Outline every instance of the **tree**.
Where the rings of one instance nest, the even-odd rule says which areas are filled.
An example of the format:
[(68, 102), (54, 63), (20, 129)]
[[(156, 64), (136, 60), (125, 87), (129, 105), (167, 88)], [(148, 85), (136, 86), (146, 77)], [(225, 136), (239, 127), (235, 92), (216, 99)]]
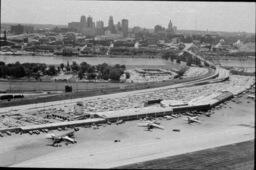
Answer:
[(0, 66), (5, 66), (5, 62), (1, 61), (0, 62)]
[(68, 71), (70, 71), (70, 67), (69, 62), (67, 62), (66, 69)]
[(83, 62), (81, 63), (80, 64), (80, 71), (84, 72), (83, 73), (87, 72), (90, 66), (88, 63), (84, 62)]
[(183, 76), (185, 72), (186, 72), (188, 68), (186, 67), (182, 67), (181, 69), (177, 71), (177, 77), (179, 77)]
[(87, 79), (90, 80), (91, 80), (95, 79), (97, 75), (94, 73), (88, 73), (87, 75)]
[(122, 71), (120, 69), (114, 68), (110, 70), (109, 77), (111, 80), (118, 81), (120, 80), (120, 76), (122, 75)]
[(63, 72), (64, 67), (65, 67), (63, 63), (62, 64), (61, 62), (60, 67)]
[(78, 72), (78, 76), (80, 80), (83, 79), (84, 75), (84, 74), (81, 70)]
[(79, 67), (77, 63), (74, 61), (73, 62), (71, 66), (72, 71), (76, 72), (79, 71)]
[(87, 72), (90, 73), (94, 73), (96, 70), (97, 69), (93, 66), (91, 66), (89, 67)]
[(49, 69), (47, 71), (47, 75), (52, 76), (56, 75), (57, 73), (57, 69), (56, 71), (55, 66), (51, 66), (53, 65), (49, 66)]
[(129, 79), (130, 77), (130, 73), (128, 72), (124, 73), (126, 74), (126, 79)]

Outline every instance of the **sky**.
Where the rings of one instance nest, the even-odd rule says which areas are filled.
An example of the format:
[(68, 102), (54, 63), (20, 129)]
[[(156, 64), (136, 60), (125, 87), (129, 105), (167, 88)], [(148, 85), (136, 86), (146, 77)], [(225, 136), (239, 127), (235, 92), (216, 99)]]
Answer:
[(119, 21), (124, 18), (129, 20), (129, 27), (138, 26), (145, 28), (154, 28), (155, 25), (160, 25), (167, 27), (171, 18), (173, 24), (179, 29), (198, 30), (221, 31), (236, 32), (240, 32), (238, 31), (255, 33), (255, 2), (191, 2), (187, 1), (181, 2), (159, 1), (96, 1), (74, 0), (2, 0), (1, 18), (2, 22), (15, 23), (49, 24), (63, 25), (67, 25), (68, 22), (76, 21), (80, 21), (81, 15), (92, 16), (94, 21), (103, 20), (105, 26), (107, 25), (109, 16), (113, 15), (115, 25)]

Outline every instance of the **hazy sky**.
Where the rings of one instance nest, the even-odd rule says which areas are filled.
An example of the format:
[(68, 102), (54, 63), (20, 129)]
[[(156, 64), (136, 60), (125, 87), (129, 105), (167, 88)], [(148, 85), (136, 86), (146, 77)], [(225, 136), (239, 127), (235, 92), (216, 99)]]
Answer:
[(236, 31), (255, 32), (255, 3), (231, 2), (190, 2), (186, 1), (182, 2), (177, 2), (137, 1), (127, 1), (123, 2), (119, 1), (94, 1), (72, 0), (2, 0), (2, 7), (1, 11), (2, 17), (2, 22), (36, 23), (40, 24), (56, 24), (65, 25), (69, 22), (74, 21), (79, 21), (81, 15), (92, 16), (94, 21), (99, 19), (103, 20), (105, 25), (107, 24), (108, 18), (111, 14), (114, 18), (115, 24), (122, 19), (125, 18), (129, 20), (129, 27), (138, 26), (149, 28), (153, 28), (157, 24), (167, 27), (170, 18), (175, 26), (176, 25), (179, 29), (193, 29), (215, 31)]

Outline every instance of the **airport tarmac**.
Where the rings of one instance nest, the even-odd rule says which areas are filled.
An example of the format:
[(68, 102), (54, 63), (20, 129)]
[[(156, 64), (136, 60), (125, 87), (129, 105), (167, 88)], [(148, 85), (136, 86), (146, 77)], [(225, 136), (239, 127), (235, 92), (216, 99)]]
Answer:
[[(253, 99), (248, 99), (246, 94), (241, 98), (236, 99), (243, 102), (238, 104), (233, 101), (229, 101), (220, 109), (214, 109), (214, 114), (209, 117), (202, 115), (198, 119), (203, 123), (189, 125), (183, 117), (177, 118), (170, 120), (159, 120), (161, 124), (166, 130), (154, 129), (150, 132), (141, 127), (137, 127), (137, 123), (142, 122), (139, 120), (126, 122), (120, 125), (115, 124), (102, 126), (98, 129), (86, 128), (81, 128), (76, 134), (77, 144), (66, 146), (63, 142), (62, 147), (52, 147), (46, 145), (52, 143), (45, 139), (45, 133), (31, 136), (29, 134), (8, 136), (0, 139), (0, 146), (5, 146), (0, 148), (0, 166), (27, 167), (38, 167), (93, 168), (107, 168), (120, 166), (143, 161), (151, 160), (164, 157), (191, 152), (195, 151), (254, 139), (254, 122), (255, 118), (254, 109), (255, 103)], [(180, 129), (180, 132), (173, 131), (173, 129)], [(64, 132), (54, 131), (56, 133), (66, 133)], [(120, 142), (114, 142), (114, 140), (120, 140)]]

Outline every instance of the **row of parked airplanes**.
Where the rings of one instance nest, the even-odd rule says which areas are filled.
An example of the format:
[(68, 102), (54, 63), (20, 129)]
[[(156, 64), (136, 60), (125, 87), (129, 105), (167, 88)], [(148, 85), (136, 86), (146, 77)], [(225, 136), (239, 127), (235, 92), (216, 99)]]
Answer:
[[(66, 142), (66, 145), (71, 144), (69, 143), (74, 144), (78, 142), (75, 140), (75, 136), (74, 133), (80, 129), (76, 128), (74, 130), (61, 135), (49, 134), (46, 135), (46, 138), (51, 140), (54, 142), (50, 145), (53, 146), (60, 146), (59, 143), (64, 142)], [(154, 121), (149, 121), (149, 120), (142, 123), (138, 123), (138, 126), (141, 127), (146, 127), (147, 132), (148, 131), (150, 131), (155, 128), (156, 128), (164, 130), (164, 127), (160, 125), (160, 122)], [(187, 116), (186, 119), (188, 123), (188, 124), (195, 123), (201, 123), (199, 120), (198, 116)], [(121, 124), (125, 122), (122, 120), (119, 120), (115, 123), (118, 124), (116, 125)], [(168, 120), (169, 120), (173, 118), (172, 116), (168, 116), (168, 115), (164, 117)], [(96, 125), (92, 125), (95, 126), (96, 128)]]

